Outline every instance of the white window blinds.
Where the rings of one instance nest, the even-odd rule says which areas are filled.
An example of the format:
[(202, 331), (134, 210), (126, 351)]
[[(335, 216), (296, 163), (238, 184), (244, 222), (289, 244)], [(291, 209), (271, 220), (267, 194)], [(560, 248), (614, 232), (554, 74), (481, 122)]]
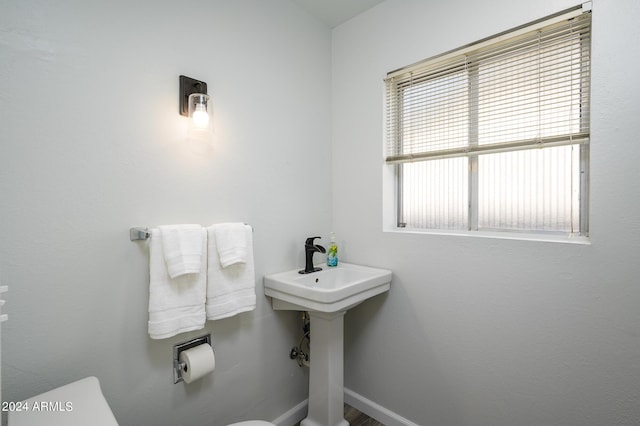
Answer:
[(386, 85), (387, 164), (398, 164), (398, 226), (405, 227), (479, 230), (484, 229), (586, 233), (587, 173), (589, 126), (591, 15), (577, 8), (387, 74)]
[(387, 162), (391, 163), (460, 156), (476, 153), (498, 152), (587, 142), (589, 134), (590, 13), (583, 13), (570, 19), (566, 19), (510, 37), (469, 47), (389, 75), (386, 81), (387, 93)]

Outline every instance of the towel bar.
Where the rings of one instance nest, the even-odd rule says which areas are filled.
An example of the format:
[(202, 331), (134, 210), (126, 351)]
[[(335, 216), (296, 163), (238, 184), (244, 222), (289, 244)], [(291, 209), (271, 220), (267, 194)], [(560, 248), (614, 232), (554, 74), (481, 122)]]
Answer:
[[(147, 240), (151, 237), (151, 233), (149, 229), (147, 228), (136, 227), (132, 227), (131, 229), (130, 227), (130, 240), (133, 241)], [(246, 223), (244, 224), (247, 225), (252, 226)], [(252, 230), (253, 232), (253, 226), (252, 228), (251, 226)]]
[(148, 228), (144, 228), (134, 227), (135, 228), (130, 228), (130, 240), (133, 241), (141, 240), (145, 240), (151, 237), (151, 234)]

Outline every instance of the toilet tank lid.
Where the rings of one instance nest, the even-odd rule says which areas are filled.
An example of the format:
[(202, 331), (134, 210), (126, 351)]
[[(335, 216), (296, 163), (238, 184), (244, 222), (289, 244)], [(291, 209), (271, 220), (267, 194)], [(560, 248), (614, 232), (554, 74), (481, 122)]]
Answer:
[(31, 409), (35, 404), (47, 404), (51, 402), (59, 403), (54, 407), (47, 406), (45, 410), (33, 410), (9, 413), (9, 426), (24, 426), (38, 424), (45, 424), (55, 426), (59, 425), (70, 426), (83, 426), (89, 424), (97, 426), (117, 426), (118, 424), (101, 390), (99, 381), (95, 376), (90, 376), (25, 400)]
[(257, 420), (253, 420), (251, 421), (247, 421), (236, 423), (227, 426), (275, 426), (274, 424), (269, 422)]

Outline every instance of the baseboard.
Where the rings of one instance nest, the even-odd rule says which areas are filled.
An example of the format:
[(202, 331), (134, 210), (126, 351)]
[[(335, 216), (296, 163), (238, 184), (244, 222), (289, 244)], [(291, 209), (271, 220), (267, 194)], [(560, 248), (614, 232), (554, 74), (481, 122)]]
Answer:
[(278, 426), (293, 426), (295, 425), (307, 416), (308, 406), (308, 398), (295, 406), (271, 422)]
[(419, 426), (418, 424), (414, 423), (409, 420), (386, 408), (345, 387), (344, 392), (344, 402), (355, 408), (361, 412), (371, 417), (387, 426)]
[[(376, 403), (349, 389), (344, 388), (344, 402), (355, 408), (361, 412), (388, 426), (419, 426), (419, 425)], [(306, 399), (271, 422), (278, 426), (293, 426), (306, 417), (308, 410), (308, 399)]]

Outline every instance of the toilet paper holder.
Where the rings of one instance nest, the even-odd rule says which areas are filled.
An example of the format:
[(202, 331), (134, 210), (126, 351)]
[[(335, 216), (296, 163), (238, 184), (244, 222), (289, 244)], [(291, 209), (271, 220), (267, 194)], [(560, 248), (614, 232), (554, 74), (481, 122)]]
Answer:
[(205, 344), (211, 345), (211, 338), (210, 334), (208, 334), (203, 336), (195, 338), (189, 341), (177, 344), (173, 346), (173, 372), (174, 384), (185, 381), (182, 376), (182, 371), (184, 367), (185, 363), (180, 361), (180, 356), (181, 352), (185, 351), (200, 345)]

